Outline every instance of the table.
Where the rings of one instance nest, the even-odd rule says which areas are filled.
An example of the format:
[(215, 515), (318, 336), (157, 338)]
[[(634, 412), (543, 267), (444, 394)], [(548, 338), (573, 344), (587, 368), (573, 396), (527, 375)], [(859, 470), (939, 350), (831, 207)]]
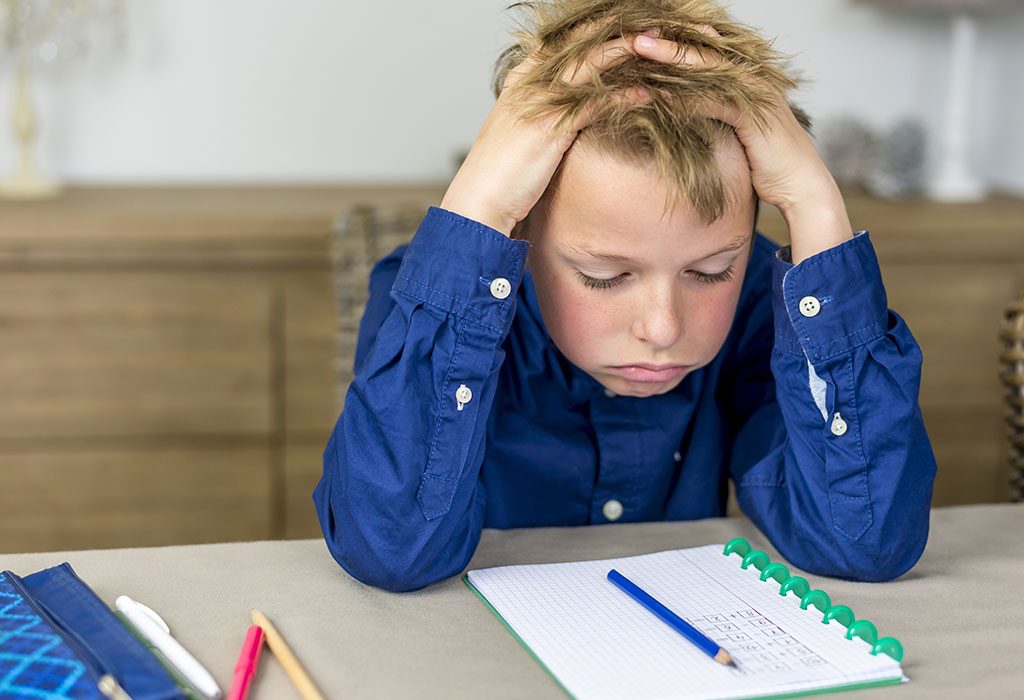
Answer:
[[(214, 674), (226, 692), (253, 606), (265, 611), (289, 642), (328, 698), (565, 698), (561, 690), (457, 576), (414, 593), (392, 594), (356, 582), (337, 566), (320, 540), (300, 540), (49, 553), (0, 555), (0, 568), (24, 574), (67, 560), (109, 605), (123, 592), (151, 606), (166, 619), (174, 633)], [(873, 698), (1019, 698), (1024, 688), (1024, 504), (943, 507), (933, 511), (931, 536), (926, 553), (914, 569), (893, 583), (866, 584), (809, 576), (810, 581), (902, 641), (906, 650), (904, 669), (912, 683), (854, 692)], [(517, 563), (538, 563), (616, 557), (727, 541), (739, 535), (778, 557), (758, 530), (746, 519), (731, 518), (675, 523), (614, 524), (588, 527), (486, 530), (470, 568)], [(252, 699), (297, 697), (279, 664), (266, 652), (252, 694)]]

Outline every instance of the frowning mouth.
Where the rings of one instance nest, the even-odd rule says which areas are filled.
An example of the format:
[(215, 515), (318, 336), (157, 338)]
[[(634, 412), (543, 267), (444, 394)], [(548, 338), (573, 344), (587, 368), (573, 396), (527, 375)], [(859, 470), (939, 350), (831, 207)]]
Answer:
[(659, 365), (646, 363), (628, 365), (614, 366), (609, 368), (612, 373), (631, 381), (649, 383), (671, 381), (685, 374), (692, 366), (672, 364)]

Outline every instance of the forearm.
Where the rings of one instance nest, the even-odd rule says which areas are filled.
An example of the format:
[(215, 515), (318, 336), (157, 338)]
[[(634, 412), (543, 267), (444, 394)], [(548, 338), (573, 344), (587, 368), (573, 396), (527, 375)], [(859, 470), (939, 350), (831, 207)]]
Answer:
[[(346, 397), (346, 403), (324, 455), (324, 475), (313, 496), (328, 547), (339, 563), (357, 579), (393, 590), (412, 590), (458, 572), (472, 554), (482, 525), (483, 493), (478, 476), (484, 453), (486, 426), (504, 353), (501, 347), (515, 313), (515, 293), (524, 272), (525, 243), (513, 241), (475, 222), (435, 208), (426, 216), (396, 272), (391, 272), (390, 310), (376, 328), (361, 328), (358, 369)], [(372, 298), (366, 313), (379, 319), (379, 301)], [(498, 290), (490, 282), (501, 272), (508, 276)]]
[[(803, 568), (822, 573), (861, 579), (892, 578), (916, 562), (927, 535), (928, 515), (935, 464), (918, 405), (921, 353), (903, 320), (888, 310), (875, 257), (866, 234), (796, 265), (776, 261), (775, 336), (771, 365), (777, 403), (764, 405), (752, 413), (737, 441), (740, 445), (732, 465), (741, 504), (784, 555)], [(816, 300), (809, 309), (802, 304), (807, 297)]]

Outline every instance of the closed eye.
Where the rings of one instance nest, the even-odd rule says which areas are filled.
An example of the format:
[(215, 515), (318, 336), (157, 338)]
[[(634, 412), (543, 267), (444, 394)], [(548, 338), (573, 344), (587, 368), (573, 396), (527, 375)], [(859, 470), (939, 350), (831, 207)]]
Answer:
[(584, 286), (595, 289), (606, 289), (614, 287), (622, 283), (628, 277), (628, 273), (624, 273), (612, 278), (596, 278), (586, 275), (580, 271), (577, 271), (577, 276)]
[(732, 279), (733, 275), (733, 266), (731, 266), (726, 269), (717, 273), (706, 273), (698, 271), (692, 271), (692, 274), (696, 280), (702, 283), (709, 284), (721, 283)]

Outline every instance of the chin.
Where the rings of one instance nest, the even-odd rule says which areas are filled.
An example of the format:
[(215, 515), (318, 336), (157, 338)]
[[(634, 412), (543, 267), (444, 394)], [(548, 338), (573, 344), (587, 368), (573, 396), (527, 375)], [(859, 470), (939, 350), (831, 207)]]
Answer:
[(607, 383), (601, 382), (605, 387), (620, 396), (626, 396), (640, 398), (644, 398), (667, 393), (677, 387), (682, 382), (676, 381), (668, 384), (652, 383), (626, 382), (620, 380), (615, 382)]

